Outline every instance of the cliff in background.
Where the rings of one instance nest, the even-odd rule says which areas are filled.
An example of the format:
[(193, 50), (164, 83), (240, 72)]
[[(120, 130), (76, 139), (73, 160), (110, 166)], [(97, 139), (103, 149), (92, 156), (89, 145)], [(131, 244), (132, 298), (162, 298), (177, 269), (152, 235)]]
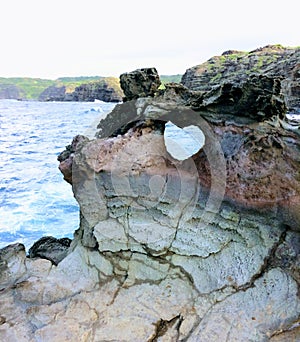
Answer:
[(230, 50), (226, 51), (220, 56), (216, 56), (211, 58), (206, 62), (188, 69), (182, 77), (182, 84), (192, 90), (203, 91), (211, 90), (222, 82), (242, 82), (252, 74), (256, 74), (274, 76), (282, 78), (281, 85), (287, 106), (292, 110), (295, 108), (300, 108), (300, 47), (294, 48), (290, 48), (279, 45), (269, 45), (249, 52)]
[(118, 102), (122, 100), (123, 94), (119, 84), (119, 79), (114, 77), (105, 77), (93, 76), (91, 77), (63, 77), (56, 80), (51, 80), (35, 78), (0, 78), (0, 99), (34, 100), (45, 101), (93, 101), (96, 99), (108, 102)]
[(0, 99), (17, 99), (22, 98), (21, 91), (18, 87), (12, 84), (5, 84), (7, 85), (0, 84)]
[[(49, 80), (36, 78), (6, 78), (0, 77), (0, 88), (1, 90), (0, 99), (8, 99), (6, 98), (19, 100), (26, 99), (31, 100), (38, 99), (39, 94), (48, 87), (55, 84), (56, 81)], [(14, 89), (14, 94), (11, 93), (10, 89)]]
[(38, 100), (41, 101), (71, 101), (92, 102), (95, 100), (100, 100), (106, 102), (122, 102), (123, 93), (120, 87), (119, 82), (112, 78), (108, 80), (92, 81), (88, 83), (83, 83), (78, 86), (72, 91), (65, 86), (52, 86), (47, 88), (39, 95)]
[[(106, 77), (94, 76), (86, 77), (82, 76), (80, 77), (62, 77), (55, 80), (51, 80), (35, 78), (0, 78), (0, 99), (32, 100), (47, 101), (94, 101), (95, 99), (107, 102), (118, 102), (122, 101), (123, 93), (119, 83), (119, 78), (113, 77)], [(161, 78), (163, 84), (167, 82), (180, 82), (181, 75), (162, 75)]]

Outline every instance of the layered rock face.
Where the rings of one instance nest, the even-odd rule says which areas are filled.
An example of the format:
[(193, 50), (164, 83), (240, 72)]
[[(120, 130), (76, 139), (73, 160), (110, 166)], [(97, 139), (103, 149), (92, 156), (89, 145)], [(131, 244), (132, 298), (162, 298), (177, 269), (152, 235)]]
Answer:
[(114, 88), (109, 86), (105, 81), (96, 81), (85, 84), (82, 84), (75, 88), (74, 92), (67, 92), (65, 86), (60, 87), (56, 86), (51, 86), (47, 88), (41, 93), (39, 97), (39, 101), (71, 101), (92, 102), (95, 100), (100, 100), (106, 102), (118, 102), (122, 101), (122, 93)]
[(288, 107), (292, 110), (295, 108), (300, 108), (300, 48), (286, 48), (279, 45), (269, 45), (250, 52), (237, 51), (233, 50), (226, 51), (220, 56), (213, 57), (204, 63), (188, 69), (182, 77), (182, 83), (191, 90), (197, 90), (208, 91), (221, 82), (238, 82), (243, 81), (252, 74), (256, 74), (282, 77), (282, 90)]
[(105, 102), (118, 102), (122, 101), (122, 96), (114, 88), (110, 87), (104, 82), (91, 82), (93, 83), (83, 84), (75, 88), (75, 91), (69, 94), (66, 94), (65, 99), (67, 101), (82, 101), (91, 102), (96, 99), (101, 100)]
[[(300, 338), (299, 322), (300, 312), (299, 286), (300, 282), (300, 143), (298, 134), (281, 128), (280, 119), (285, 113), (279, 80), (264, 76), (247, 80), (238, 89), (221, 85), (218, 91), (204, 93), (190, 90), (181, 85), (169, 84), (165, 90), (153, 97), (143, 97), (117, 105), (107, 118), (100, 122), (97, 138), (90, 140), (81, 136), (76, 137), (70, 147), (59, 156), (60, 168), (69, 183), (80, 206), (81, 221), (67, 256), (56, 266), (47, 260), (26, 258), (24, 248), (20, 245), (10, 246), (0, 252), (0, 274), (1, 294), (0, 333), (5, 341), (227, 341), (286, 341)], [(205, 137), (205, 145), (192, 157), (179, 162), (169, 154), (164, 142), (165, 123), (170, 121), (179, 127), (198, 126)], [(257, 110), (248, 105), (259, 98)], [(174, 144), (180, 148), (180, 141), (174, 136)]]

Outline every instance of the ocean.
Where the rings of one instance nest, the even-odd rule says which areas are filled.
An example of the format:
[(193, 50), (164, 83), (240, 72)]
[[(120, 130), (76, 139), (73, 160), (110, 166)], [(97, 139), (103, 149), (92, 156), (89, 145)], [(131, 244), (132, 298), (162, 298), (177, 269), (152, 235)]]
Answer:
[(24, 244), (27, 250), (31, 247), (33, 243), (43, 236), (66, 237), (73, 238), (73, 232), (79, 227), (79, 207), (73, 195), (71, 186), (63, 180), (63, 176), (58, 169), (57, 157), (72, 140), (75, 135), (80, 134), (93, 137), (100, 119), (113, 109), (116, 103), (92, 102), (46, 102), (30, 101), (0, 100), (0, 248), (13, 243), (19, 242)]

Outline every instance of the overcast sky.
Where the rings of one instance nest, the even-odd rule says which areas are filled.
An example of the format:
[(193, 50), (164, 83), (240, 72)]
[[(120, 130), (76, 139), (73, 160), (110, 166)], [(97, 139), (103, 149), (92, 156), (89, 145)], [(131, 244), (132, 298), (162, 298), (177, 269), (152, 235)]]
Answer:
[(149, 1), (135, 0), (17, 0), (3, 0), (0, 7), (0, 45), (0, 77), (34, 77), (55, 79), (64, 76), (118, 76), (123, 72), (129, 71), (142, 67), (156, 67), (160, 74), (182, 74), (188, 68), (201, 63), (211, 57), (229, 49), (249, 51), (270, 44), (281, 44), (285, 46), (300, 46), (299, 14), (297, 0), (253, 0), (249, 1), (233, 0), (211, 0), (207, 1), (183, 0), (153, 0)]

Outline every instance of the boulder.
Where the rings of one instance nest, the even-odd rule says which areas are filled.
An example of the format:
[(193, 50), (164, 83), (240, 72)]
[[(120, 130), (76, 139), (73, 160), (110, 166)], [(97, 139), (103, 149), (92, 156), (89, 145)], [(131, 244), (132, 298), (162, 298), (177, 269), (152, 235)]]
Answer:
[(47, 237), (43, 237), (34, 243), (32, 247), (29, 250), (29, 258), (42, 258), (51, 261), (55, 266), (64, 259), (68, 253), (71, 242), (71, 239), (67, 238), (62, 238), (58, 239), (50, 236), (45, 236)]
[(161, 83), (159, 76), (155, 68), (142, 68), (128, 73), (124, 73), (120, 75), (120, 84), (123, 91), (125, 95), (125, 100), (129, 100), (136, 99), (140, 97), (144, 97), (153, 96), (157, 91)]

